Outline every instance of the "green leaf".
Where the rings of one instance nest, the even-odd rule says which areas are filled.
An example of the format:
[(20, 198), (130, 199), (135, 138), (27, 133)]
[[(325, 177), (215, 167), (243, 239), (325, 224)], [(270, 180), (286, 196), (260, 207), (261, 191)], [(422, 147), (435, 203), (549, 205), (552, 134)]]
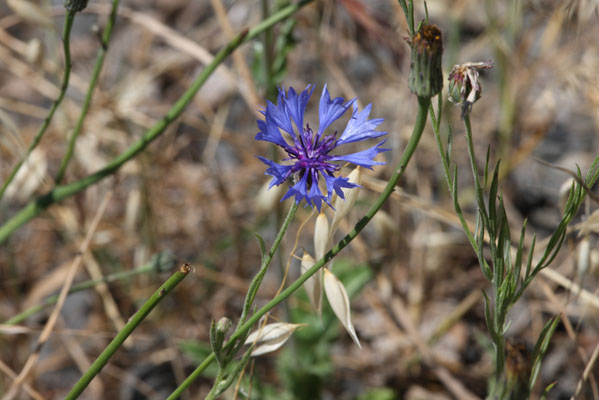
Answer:
[(261, 263), (264, 263), (266, 256), (266, 245), (264, 240), (262, 236), (256, 232), (254, 232), (254, 235), (258, 241), (260, 249), (261, 257)]
[[(490, 187), (489, 194), (488, 204), (489, 214), (489, 221), (490, 225), (488, 229), (495, 230), (499, 223), (497, 219), (502, 217), (497, 215), (497, 204), (499, 177), (499, 171), (500, 161), (498, 161), (495, 167)], [(485, 166), (485, 182), (487, 178), (487, 164)], [(502, 206), (500, 202), (500, 210), (505, 214), (505, 210), (501, 210)], [(487, 152), (487, 163), (489, 156)]]
[(546, 323), (542, 330), (536, 343), (535, 348), (532, 355), (533, 364), (530, 377), (529, 384), (529, 388), (532, 390), (537, 379), (539, 374), (542, 360), (547, 350), (554, 332), (560, 320), (559, 317), (554, 317)]

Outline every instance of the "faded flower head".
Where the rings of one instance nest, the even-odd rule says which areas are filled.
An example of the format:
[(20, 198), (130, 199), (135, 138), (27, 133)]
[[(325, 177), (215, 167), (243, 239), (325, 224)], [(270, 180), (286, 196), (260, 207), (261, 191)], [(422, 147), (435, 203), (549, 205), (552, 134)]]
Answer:
[(471, 110), (473, 104), (481, 97), (482, 87), (479, 81), (479, 70), (486, 69), (490, 69), (494, 66), (491, 60), (486, 62), (469, 62), (459, 65), (454, 65), (448, 77), (449, 83), (449, 100), (455, 104), (462, 107), (462, 116), (468, 114)]
[[(282, 148), (289, 157), (282, 160), (290, 163), (279, 164), (262, 157), (258, 158), (268, 166), (266, 174), (272, 176), (270, 187), (282, 184), (292, 177), (292, 184), (282, 200), (295, 196), (296, 204), (305, 199), (307, 204), (320, 210), (323, 201), (331, 206), (330, 202), (334, 191), (339, 197), (344, 198), (343, 188), (352, 188), (357, 186), (344, 177), (336, 176), (341, 167), (337, 162), (347, 162), (370, 169), (375, 165), (385, 164), (374, 159), (378, 154), (388, 150), (381, 147), (385, 140), (363, 151), (343, 155), (342, 145), (379, 137), (388, 133), (383, 131), (377, 131), (376, 127), (382, 123), (383, 118), (368, 120), (371, 109), (371, 103), (359, 112), (355, 99), (347, 101), (340, 97), (331, 99), (325, 83), (320, 100), (318, 130), (314, 131), (307, 122), (304, 126), (304, 112), (314, 89), (309, 85), (299, 94), (291, 87), (286, 94), (284, 89), (279, 89), (277, 105), (267, 101), (267, 106), (261, 111), (266, 119), (257, 121), (260, 131), (254, 139), (272, 142)], [(332, 123), (340, 118), (352, 106), (352, 115), (341, 135), (336, 131), (328, 134), (327, 130)]]

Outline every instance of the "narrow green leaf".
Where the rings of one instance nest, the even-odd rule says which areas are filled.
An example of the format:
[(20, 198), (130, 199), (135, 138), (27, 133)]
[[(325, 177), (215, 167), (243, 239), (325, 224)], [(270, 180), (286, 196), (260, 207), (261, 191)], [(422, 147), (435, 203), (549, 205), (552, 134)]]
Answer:
[[(492, 180), (490, 186), (488, 203), (489, 215), (490, 229), (496, 228), (498, 224), (497, 217), (497, 202), (499, 179), (499, 171), (500, 161), (498, 161), (495, 167)], [(486, 163), (485, 168), (485, 181), (486, 179), (487, 170), (487, 165)], [(488, 158), (487, 158), (487, 163), (489, 162)], [(506, 212), (503, 210), (504, 214)], [(489, 156), (487, 153), (487, 157)]]
[(559, 317), (554, 317), (546, 323), (540, 334), (535, 346), (532, 357), (533, 363), (531, 374), (529, 382), (529, 388), (532, 390), (537, 379), (539, 374), (542, 360), (549, 346), (551, 339), (560, 320)]
[(266, 245), (264, 240), (262, 236), (256, 232), (254, 232), (254, 235), (258, 241), (261, 255), (261, 263), (264, 263), (267, 254), (266, 249)]
[(486, 187), (488, 187), (488, 175), (490, 159), (490, 144), (489, 146), (488, 144), (485, 158), (484, 177), (483, 175), (484, 181), (483, 186)]

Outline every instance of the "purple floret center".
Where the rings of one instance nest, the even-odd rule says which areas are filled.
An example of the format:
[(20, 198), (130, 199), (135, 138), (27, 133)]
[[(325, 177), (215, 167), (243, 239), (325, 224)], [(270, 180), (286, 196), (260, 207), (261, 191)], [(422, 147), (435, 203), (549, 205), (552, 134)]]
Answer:
[(337, 141), (336, 136), (337, 132), (331, 135), (320, 137), (314, 134), (308, 123), (300, 136), (294, 138), (294, 146), (290, 146), (284, 150), (291, 156), (284, 161), (295, 160), (294, 165), (288, 173), (286, 177), (299, 172), (302, 177), (305, 172), (311, 170), (310, 178), (317, 178), (316, 171), (325, 172), (332, 176), (332, 174), (340, 169), (338, 165), (328, 162), (333, 156), (329, 155), (329, 152), (336, 147)]

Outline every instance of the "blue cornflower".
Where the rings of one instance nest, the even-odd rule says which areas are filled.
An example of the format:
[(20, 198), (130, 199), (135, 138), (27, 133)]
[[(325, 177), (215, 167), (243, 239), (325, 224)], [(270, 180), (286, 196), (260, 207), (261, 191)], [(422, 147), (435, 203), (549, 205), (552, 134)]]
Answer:
[[(335, 162), (342, 161), (371, 169), (375, 165), (385, 164), (374, 160), (377, 154), (389, 150), (381, 147), (385, 140), (364, 151), (343, 155), (332, 155), (333, 150), (344, 144), (361, 141), (382, 136), (388, 132), (374, 130), (383, 122), (382, 118), (368, 120), (372, 105), (367, 106), (360, 112), (355, 99), (347, 101), (340, 97), (331, 99), (325, 83), (320, 100), (319, 111), (319, 126), (316, 134), (308, 124), (304, 125), (304, 111), (314, 89), (309, 85), (298, 95), (292, 87), (286, 94), (284, 89), (279, 89), (277, 106), (267, 100), (267, 106), (261, 112), (266, 119), (257, 121), (260, 131), (254, 139), (272, 142), (280, 147), (290, 156), (281, 161), (291, 161), (291, 164), (279, 164), (262, 157), (258, 158), (269, 167), (265, 174), (272, 176), (270, 187), (284, 183), (289, 177), (293, 177), (294, 181), (282, 200), (294, 196), (297, 204), (304, 198), (309, 206), (316, 206), (319, 211), (323, 200), (331, 206), (330, 202), (333, 192), (344, 199), (342, 188), (352, 188), (358, 185), (349, 182), (347, 178), (334, 175), (342, 168)], [(325, 135), (327, 128), (353, 106), (352, 115), (341, 136), (337, 138), (337, 131), (331, 134)], [(322, 181), (326, 193), (322, 192), (319, 185)]]

